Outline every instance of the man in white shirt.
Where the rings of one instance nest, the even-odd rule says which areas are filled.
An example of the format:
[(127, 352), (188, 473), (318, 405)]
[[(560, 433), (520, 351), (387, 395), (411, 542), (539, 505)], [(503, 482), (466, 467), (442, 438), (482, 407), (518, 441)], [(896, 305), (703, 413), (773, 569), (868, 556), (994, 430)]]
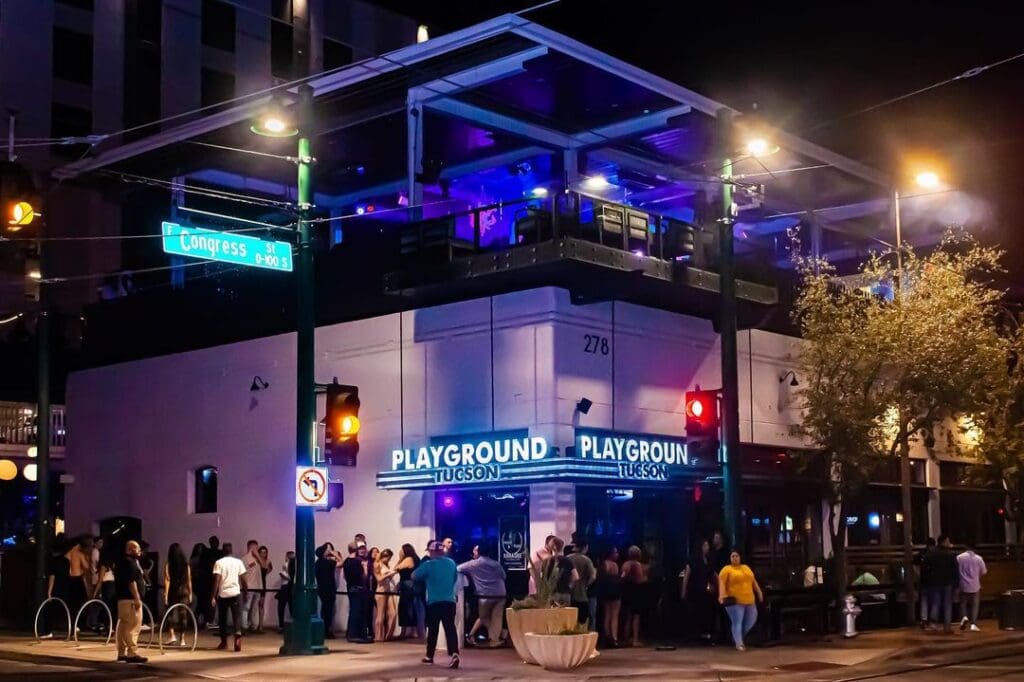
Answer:
[(241, 612), (239, 600), (243, 590), (248, 587), (246, 580), (246, 566), (241, 560), (233, 556), (233, 548), (231, 543), (224, 543), (223, 548), (224, 556), (216, 561), (213, 568), (214, 584), (212, 603), (218, 608), (220, 640), (218, 650), (227, 650), (227, 613), (230, 608), (234, 633), (234, 651), (241, 651), (242, 637), (242, 627)]
[(241, 558), (246, 570), (245, 575), (245, 582), (246, 586), (243, 590), (241, 598), (242, 628), (250, 632), (255, 632), (259, 623), (260, 607), (260, 599), (261, 595), (259, 590), (262, 583), (261, 566), (258, 555), (259, 542), (250, 539), (247, 543), (247, 553)]
[(982, 557), (978, 556), (971, 545), (967, 545), (967, 550), (957, 556), (962, 619), (960, 629), (965, 631), (969, 627), (972, 632), (979, 632), (980, 628), (977, 624), (980, 602), (981, 579), (987, 572), (987, 567)]

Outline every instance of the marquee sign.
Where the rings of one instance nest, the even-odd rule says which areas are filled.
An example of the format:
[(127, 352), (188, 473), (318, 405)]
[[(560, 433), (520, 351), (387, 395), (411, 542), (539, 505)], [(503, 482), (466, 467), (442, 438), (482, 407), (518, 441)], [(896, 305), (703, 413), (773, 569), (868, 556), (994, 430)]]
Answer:
[(699, 470), (716, 466), (714, 461), (699, 461), (688, 453), (684, 438), (662, 435), (626, 433), (596, 429), (576, 429), (575, 445), (561, 454), (542, 437), (529, 435), (527, 430), (439, 437), (432, 439), (429, 445), (392, 450), (389, 459), (390, 468), (377, 474), (377, 486), (383, 489), (415, 489), (494, 485), (507, 482), (523, 484), (559, 480), (626, 486), (666, 483), (696, 475)]

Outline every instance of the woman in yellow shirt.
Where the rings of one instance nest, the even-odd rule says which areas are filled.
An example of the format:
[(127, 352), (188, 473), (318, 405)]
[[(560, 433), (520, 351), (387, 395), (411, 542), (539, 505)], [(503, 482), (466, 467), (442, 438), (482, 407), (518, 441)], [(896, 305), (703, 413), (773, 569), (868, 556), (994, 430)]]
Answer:
[(763, 594), (750, 567), (742, 563), (739, 551), (733, 550), (730, 555), (730, 564), (722, 568), (719, 575), (719, 602), (724, 605), (731, 621), (731, 627), (736, 650), (745, 651), (743, 638), (753, 627), (757, 620), (757, 611), (756, 602), (763, 602)]

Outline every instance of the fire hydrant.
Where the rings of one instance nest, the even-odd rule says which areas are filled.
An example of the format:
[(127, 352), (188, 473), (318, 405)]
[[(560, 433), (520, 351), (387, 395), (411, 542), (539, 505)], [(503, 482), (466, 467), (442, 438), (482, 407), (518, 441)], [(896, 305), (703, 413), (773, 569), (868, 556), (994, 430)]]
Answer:
[(843, 636), (847, 638), (855, 637), (859, 634), (856, 629), (856, 618), (862, 613), (862, 609), (857, 605), (856, 597), (852, 595), (846, 595), (842, 612), (844, 619), (844, 627)]

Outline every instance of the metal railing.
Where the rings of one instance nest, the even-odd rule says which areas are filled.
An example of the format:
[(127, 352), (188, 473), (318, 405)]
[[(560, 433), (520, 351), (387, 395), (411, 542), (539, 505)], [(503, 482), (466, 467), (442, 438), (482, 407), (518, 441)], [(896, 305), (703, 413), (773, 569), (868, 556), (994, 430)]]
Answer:
[[(0, 446), (7, 445), (20, 445), (29, 446), (37, 444), (37, 415), (36, 404), (30, 403), (0, 401)], [(65, 408), (61, 405), (53, 405), (51, 409), (51, 435), (50, 444), (54, 447), (64, 447), (66, 442), (66, 431)]]

